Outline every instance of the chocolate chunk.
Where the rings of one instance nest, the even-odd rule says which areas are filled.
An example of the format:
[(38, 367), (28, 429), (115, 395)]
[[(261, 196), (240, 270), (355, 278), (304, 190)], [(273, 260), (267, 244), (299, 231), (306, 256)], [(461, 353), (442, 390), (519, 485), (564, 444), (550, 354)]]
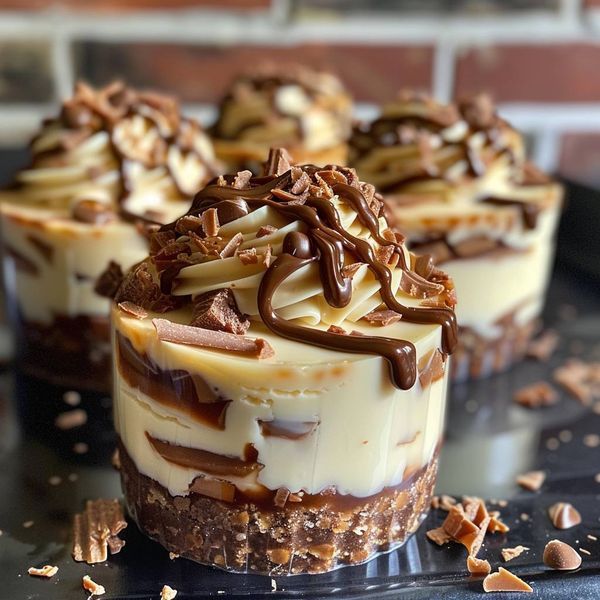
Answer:
[(425, 279), (428, 280), (433, 272), (434, 266), (432, 257), (429, 255), (423, 255), (414, 257), (414, 263), (413, 270), (419, 275)]
[(543, 471), (531, 471), (518, 476), (516, 480), (517, 484), (527, 490), (532, 491), (538, 491), (542, 486), (544, 482), (547, 474)]
[(250, 181), (253, 176), (252, 172), (248, 170), (244, 170), (237, 173), (233, 181), (232, 186), (237, 189), (245, 189), (248, 185)]
[(256, 238), (259, 238), (264, 237), (270, 235), (278, 230), (276, 227), (269, 225), (265, 225), (267, 226), (261, 226), (258, 230), (256, 234)]
[(540, 381), (521, 388), (513, 395), (513, 401), (527, 408), (535, 408), (553, 405), (559, 400), (556, 391), (547, 382)]
[[(87, 500), (85, 512), (75, 515), (73, 525), (73, 548), (72, 552), (74, 560), (80, 562), (84, 561), (91, 564), (107, 561), (109, 542), (110, 538), (116, 538), (121, 531), (127, 527), (120, 504), (118, 500)], [(120, 550), (124, 544), (124, 543), (112, 543), (112, 547)]]
[(72, 216), (74, 220), (87, 224), (104, 225), (115, 220), (116, 216), (112, 209), (104, 203), (94, 200), (88, 199), (90, 200), (81, 200), (75, 204), (72, 210)]
[(347, 331), (341, 327), (332, 324), (328, 327), (327, 332), (330, 333), (341, 335), (348, 335)]
[(362, 318), (371, 324), (378, 324), (382, 326), (387, 326), (391, 324), (399, 321), (402, 317), (402, 315), (392, 310), (387, 309), (385, 310), (373, 310)]
[(356, 262), (355, 263), (351, 263), (342, 267), (342, 274), (344, 278), (353, 278), (361, 267), (366, 263)]
[(199, 476), (194, 479), (190, 485), (189, 489), (190, 493), (195, 493), (221, 501), (228, 502), (233, 502), (235, 495), (236, 487), (231, 483), (226, 481), (208, 478), (204, 476)]
[(446, 532), (442, 527), (438, 527), (440, 528), (433, 529), (426, 532), (426, 536), (432, 541), (440, 546), (453, 541), (453, 537)]
[[(151, 234), (149, 239), (150, 243), (150, 255), (153, 256), (173, 242), (174, 242), (177, 236), (174, 230), (161, 230)], [(201, 227), (201, 220), (195, 217), (200, 223), (200, 229)], [(185, 233), (189, 232), (188, 228)]]
[(400, 281), (400, 288), (406, 293), (413, 297), (422, 298), (427, 298), (438, 295), (445, 291), (445, 287), (441, 284), (431, 282), (413, 272), (403, 270)]
[(423, 390), (436, 381), (442, 378), (444, 374), (444, 358), (441, 352), (437, 348), (429, 356), (425, 356), (424, 364), (419, 360), (419, 380)]
[(471, 555), (467, 556), (467, 568), (469, 572), (474, 575), (488, 575), (491, 571), (491, 566), (488, 560), (483, 559), (479, 559)]
[(511, 548), (504, 548), (501, 550), (501, 554), (504, 561), (507, 562), (519, 556), (524, 552), (529, 550), (529, 548), (521, 545)]
[(177, 324), (164, 319), (153, 319), (153, 323), (156, 329), (159, 339), (163, 341), (206, 348), (219, 349), (237, 353), (259, 359), (271, 358), (274, 354), (273, 349), (266, 340), (259, 338), (250, 338), (240, 335)]
[(194, 300), (193, 316), (190, 325), (196, 327), (218, 331), (222, 331), (240, 335), (244, 335), (247, 331), (250, 325), (249, 320), (243, 317), (239, 311), (231, 289), (221, 289), (205, 293)]
[(202, 228), (206, 237), (214, 237), (218, 235), (219, 229), (220, 227), (217, 209), (213, 208), (209, 208), (202, 213), (201, 218), (202, 224)]
[(569, 503), (562, 502), (558, 502), (548, 507), (548, 514), (555, 528), (563, 530), (574, 527), (580, 524), (582, 520), (578, 511)]
[(263, 172), (264, 176), (273, 175), (279, 176), (291, 169), (291, 157), (285, 149), (281, 148), (272, 148), (269, 152), (268, 158), (263, 167)]
[(552, 540), (545, 545), (543, 556), (543, 561), (546, 566), (556, 570), (573, 570), (581, 567), (582, 559), (575, 549), (569, 545), (559, 540)]
[(154, 280), (146, 263), (140, 263), (127, 274), (115, 297), (115, 302), (120, 303), (128, 301), (139, 306), (144, 309), (156, 312), (166, 312), (177, 307), (181, 300), (162, 293), (158, 285)]
[(227, 258), (233, 256), (238, 247), (243, 241), (243, 235), (238, 232), (227, 242), (219, 252), (219, 256), (222, 258)]
[(138, 319), (145, 319), (148, 315), (147, 311), (141, 307), (129, 301), (125, 301), (118, 304), (119, 308), (128, 314)]
[(124, 279), (124, 275), (120, 265), (114, 261), (110, 261), (110, 263), (97, 279), (94, 287), (94, 291), (101, 296), (113, 299), (116, 295), (118, 290)]
[[(191, 231), (197, 233), (204, 230), (204, 222), (201, 218), (191, 215), (184, 215), (177, 220), (175, 224), (175, 231), (184, 235)], [(171, 233), (170, 239), (167, 241), (172, 241), (174, 238), (173, 232), (166, 231), (162, 232), (162, 235)], [(167, 244), (163, 244), (163, 247)], [(217, 230), (218, 232), (218, 225)]]
[(254, 264), (258, 264), (258, 257), (257, 253), (256, 248), (249, 248), (239, 252), (237, 255), (241, 262), (245, 265)]
[(487, 575), (483, 582), (483, 588), (485, 592), (526, 592), (530, 593), (534, 591), (528, 584), (518, 577), (504, 568), (500, 567), (498, 572)]

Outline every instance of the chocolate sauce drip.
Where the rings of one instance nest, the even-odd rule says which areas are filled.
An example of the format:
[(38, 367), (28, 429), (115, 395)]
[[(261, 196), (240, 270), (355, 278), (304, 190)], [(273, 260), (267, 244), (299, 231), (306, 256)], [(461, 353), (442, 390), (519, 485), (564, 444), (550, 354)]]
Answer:
[[(444, 352), (451, 353), (455, 348), (457, 327), (453, 311), (446, 308), (424, 308), (406, 307), (397, 301), (391, 288), (392, 280), (390, 268), (379, 261), (369, 243), (352, 235), (341, 225), (337, 211), (329, 200), (312, 196), (303, 203), (281, 201), (271, 193), (289, 184), (292, 175), (289, 171), (278, 177), (273, 177), (257, 187), (241, 190), (227, 186), (209, 185), (196, 196), (190, 214), (198, 214), (223, 201), (241, 197), (254, 209), (267, 205), (293, 221), (302, 221), (307, 227), (307, 234), (292, 233), (285, 237), (283, 247), (284, 251), (266, 271), (258, 291), (258, 304), (260, 316), (268, 327), (280, 336), (297, 341), (344, 352), (381, 355), (389, 362), (393, 384), (402, 389), (408, 389), (414, 385), (416, 378), (416, 352), (413, 344), (407, 341), (375, 336), (344, 335), (301, 326), (281, 318), (272, 307), (272, 299), (279, 286), (299, 269), (318, 260), (325, 298), (332, 307), (341, 308), (350, 303), (352, 290), (351, 279), (342, 275), (345, 253), (350, 252), (356, 260), (365, 263), (380, 283), (381, 298), (388, 308), (401, 314), (406, 321), (416, 323), (434, 323), (443, 326), (442, 344)], [(349, 203), (356, 212), (360, 221), (380, 245), (393, 245), (400, 258), (401, 269), (407, 270), (402, 249), (397, 242), (388, 240), (381, 235), (378, 221), (360, 190), (349, 185), (339, 183), (332, 186), (333, 191)]]
[(193, 375), (183, 370), (163, 370), (145, 354), (138, 353), (129, 340), (122, 334), (117, 331), (117, 363), (119, 372), (128, 385), (147, 395), (160, 404), (175, 409), (188, 415), (195, 420), (215, 429), (224, 430), (226, 411), (231, 400), (223, 400), (199, 375)]
[(517, 199), (488, 196), (479, 201), (482, 203), (500, 206), (514, 206), (520, 209), (521, 215), (525, 228), (531, 230), (535, 229), (537, 225), (539, 215), (541, 211), (540, 206), (530, 202), (522, 201)]

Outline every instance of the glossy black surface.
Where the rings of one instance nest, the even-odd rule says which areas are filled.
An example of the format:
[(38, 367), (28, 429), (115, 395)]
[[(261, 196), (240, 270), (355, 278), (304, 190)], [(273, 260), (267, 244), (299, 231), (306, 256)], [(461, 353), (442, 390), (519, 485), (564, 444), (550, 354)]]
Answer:
[[(120, 496), (118, 474), (109, 466), (113, 443), (109, 427), (109, 401), (99, 396), (85, 396), (82, 406), (91, 414), (87, 426), (63, 432), (53, 426), (56, 413), (71, 408), (62, 401), (62, 392), (20, 378), (17, 386), (10, 370), (0, 376), (0, 519), (0, 599), (37, 598), (47, 600), (65, 600), (85, 598), (80, 581), (85, 573), (106, 587), (105, 599), (158, 598), (164, 583), (179, 590), (178, 599), (213, 597), (321, 597), (474, 598), (482, 595), (481, 579), (469, 577), (465, 567), (466, 553), (462, 547), (437, 547), (425, 538), (425, 531), (440, 524), (445, 514), (435, 510), (412, 539), (403, 548), (358, 567), (348, 567), (326, 575), (271, 579), (267, 577), (228, 574), (181, 559), (172, 561), (160, 546), (143, 538), (132, 523), (122, 534), (127, 543), (121, 553), (96, 566), (74, 563), (70, 556), (70, 524), (73, 514), (80, 511), (86, 498)], [(600, 447), (590, 448), (583, 444), (583, 435), (600, 432), (600, 416), (561, 391), (559, 404), (545, 409), (528, 410), (511, 403), (513, 392), (525, 384), (551, 377), (551, 371), (571, 355), (600, 361), (600, 292), (596, 282), (560, 268), (553, 277), (545, 320), (561, 334), (561, 348), (547, 365), (528, 359), (508, 373), (480, 382), (456, 386), (452, 389), (446, 443), (442, 452), (438, 492), (458, 495), (469, 494), (510, 501), (506, 507), (498, 507), (511, 530), (508, 534), (488, 536), (480, 555), (490, 560), (495, 571), (501, 564), (500, 548), (522, 544), (531, 549), (506, 566), (534, 586), (533, 598), (561, 598), (594, 599), (600, 596), (600, 542), (587, 538), (588, 534), (600, 538), (600, 485), (593, 477), (600, 469)], [(551, 572), (542, 565), (541, 554), (546, 541), (557, 538), (589, 551), (577, 573)], [(555, 531), (546, 515), (547, 507), (558, 500), (572, 502), (582, 514), (583, 524), (568, 531)], [(534, 468), (546, 469), (548, 478), (540, 493), (522, 491), (514, 484), (515, 475)], [(59, 573), (50, 581), (27, 576), (28, 566), (59, 565)], [(77, 455), (72, 448), (77, 442), (89, 443), (89, 452)], [(552, 451), (546, 446), (549, 438), (558, 439), (558, 448)], [(62, 478), (58, 486), (48, 483), (52, 475)], [(515, 597), (499, 594), (490, 598)]]

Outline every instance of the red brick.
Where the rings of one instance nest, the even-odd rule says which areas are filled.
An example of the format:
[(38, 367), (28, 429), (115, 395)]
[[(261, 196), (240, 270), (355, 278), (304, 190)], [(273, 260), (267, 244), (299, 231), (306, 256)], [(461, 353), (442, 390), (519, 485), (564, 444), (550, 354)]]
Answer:
[(432, 47), (341, 45), (314, 44), (289, 47), (274, 47), (247, 45), (225, 46), (211, 46), (135, 43), (111, 44), (92, 42), (82, 42), (76, 46), (76, 68), (78, 76), (96, 84), (105, 83), (116, 76), (123, 77), (134, 85), (170, 90), (186, 101), (212, 102), (220, 98), (234, 75), (263, 62), (282, 63), (300, 62), (314, 67), (327, 69), (339, 74), (358, 101), (380, 101), (392, 98), (401, 87), (412, 87), (424, 90), (431, 89)]
[(46, 102), (53, 99), (54, 89), (52, 81), (50, 58), (51, 54), (49, 41), (36, 40), (38, 41), (0, 41), (0, 102)]
[(138, 10), (209, 9), (230, 10), (250, 10), (264, 8), (268, 8), (271, 4), (270, 0), (84, 0), (62, 0), (58, 2), (54, 0), (0, 0), (0, 10), (41, 10), (55, 7), (58, 3), (63, 8), (80, 11), (107, 12)]
[(600, 100), (600, 78), (595, 76), (600, 64), (600, 45), (581, 43), (567, 43), (569, 44), (519, 45), (499, 45), (482, 48), (471, 48), (458, 59), (456, 81), (456, 94), (462, 95), (484, 90), (491, 92), (497, 101), (575, 102)]
[(584, 7), (587, 8), (600, 8), (600, 0), (584, 0)]
[(600, 187), (600, 171), (598, 167), (600, 164), (600, 133), (567, 133), (562, 136), (560, 158), (558, 172), (562, 175), (568, 178), (597, 187)]

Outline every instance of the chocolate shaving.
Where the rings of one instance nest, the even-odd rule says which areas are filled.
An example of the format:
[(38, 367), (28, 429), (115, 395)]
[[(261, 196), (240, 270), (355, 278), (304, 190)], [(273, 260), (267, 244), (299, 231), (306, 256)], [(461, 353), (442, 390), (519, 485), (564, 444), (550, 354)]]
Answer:
[(243, 241), (243, 235), (238, 232), (226, 243), (219, 253), (219, 255), (222, 259), (230, 257), (234, 255), (237, 248)]
[(582, 558), (573, 547), (559, 540), (551, 540), (545, 546), (543, 554), (543, 561), (546, 566), (556, 570), (573, 570), (579, 568), (582, 562)]
[(558, 400), (558, 396), (555, 390), (546, 382), (540, 381), (521, 388), (514, 394), (513, 399), (514, 402), (528, 408), (536, 408), (554, 405)]
[(532, 491), (538, 491), (542, 486), (544, 482), (547, 474), (543, 471), (531, 471), (518, 476), (516, 480), (517, 484), (527, 490)]
[(256, 238), (259, 238), (264, 237), (270, 235), (274, 233), (278, 230), (276, 227), (269, 225), (265, 225), (267, 226), (261, 226), (258, 230), (256, 234)]
[(548, 507), (548, 514), (552, 523), (555, 528), (563, 530), (572, 528), (580, 524), (582, 520), (579, 512), (570, 503), (558, 502)]
[(368, 322), (373, 325), (377, 324), (381, 326), (387, 326), (391, 324), (399, 321), (402, 317), (402, 315), (394, 311), (389, 309), (383, 310), (374, 310), (367, 314), (362, 318)]
[[(202, 231), (207, 235), (205, 231), (205, 220), (193, 215), (184, 215), (177, 220), (175, 224), (175, 231), (183, 235), (187, 234), (191, 231), (195, 233)], [(174, 231), (160, 231), (152, 237), (158, 238), (153, 241), (154, 245), (157, 245), (156, 251), (166, 246), (167, 244), (175, 239)], [(213, 235), (217, 235), (219, 227), (217, 217), (216, 222), (216, 233)]]
[(352, 279), (356, 274), (360, 268), (362, 266), (366, 263), (356, 262), (355, 263), (351, 263), (342, 267), (342, 273), (343, 277)]
[(116, 216), (112, 209), (104, 203), (94, 200), (81, 200), (73, 206), (72, 212), (72, 216), (74, 220), (82, 223), (98, 225), (105, 225), (115, 220)]
[(440, 546), (453, 541), (453, 537), (446, 532), (443, 527), (441, 527), (434, 529), (426, 531), (426, 537), (435, 543)]
[(258, 264), (258, 257), (257, 253), (256, 248), (249, 248), (238, 252), (237, 256), (244, 265), (254, 264)]
[(274, 351), (268, 342), (261, 338), (250, 338), (240, 335), (178, 324), (164, 319), (153, 319), (153, 323), (156, 329), (159, 339), (163, 341), (206, 348), (213, 348), (241, 354), (252, 358), (263, 359), (274, 356)]
[(193, 317), (190, 326), (217, 331), (227, 332), (239, 335), (244, 335), (250, 326), (249, 320), (243, 317), (238, 308), (231, 289), (221, 289), (204, 293), (194, 300)]
[(117, 294), (117, 292), (124, 279), (124, 275), (120, 265), (117, 263), (111, 260), (105, 270), (101, 274), (96, 281), (94, 291), (101, 296), (113, 299)]
[(73, 548), (72, 553), (74, 560), (80, 562), (84, 561), (91, 564), (107, 561), (109, 547), (112, 553), (118, 552), (125, 543), (117, 537), (120, 532), (127, 527), (120, 504), (118, 500), (101, 500), (87, 501), (85, 511), (75, 515), (73, 525)]
[(435, 349), (430, 356), (426, 357), (426, 362), (423, 367), (419, 363), (419, 380), (423, 390), (436, 381), (442, 378), (444, 374), (444, 359), (442, 353), (437, 349)]
[(511, 548), (504, 548), (501, 550), (501, 554), (504, 561), (507, 562), (516, 558), (524, 552), (529, 550), (529, 548), (521, 545)]
[(285, 173), (291, 169), (291, 158), (287, 151), (282, 148), (272, 148), (269, 152), (268, 158), (263, 168), (263, 173), (265, 176), (272, 175), (279, 176)]
[(527, 583), (509, 571), (501, 567), (500, 567), (498, 572), (487, 575), (483, 582), (483, 588), (485, 592), (526, 592), (530, 593), (534, 591)]
[(469, 572), (474, 575), (488, 575), (491, 571), (491, 566), (488, 560), (483, 559), (479, 559), (471, 555), (467, 556), (467, 568)]
[(444, 292), (445, 288), (442, 284), (434, 283), (427, 280), (413, 272), (404, 270), (400, 280), (400, 288), (405, 292), (411, 296), (419, 298), (426, 298), (439, 295)]
[(125, 301), (118, 304), (119, 308), (128, 314), (138, 319), (143, 319), (148, 316), (148, 312), (141, 307), (129, 301)]
[(248, 185), (250, 181), (253, 176), (252, 172), (248, 170), (244, 170), (237, 173), (233, 181), (232, 186), (237, 189), (244, 189)]
[(115, 301), (117, 304), (122, 302), (129, 301), (145, 309), (156, 312), (166, 312), (175, 309), (182, 299), (162, 293), (160, 288), (152, 276), (146, 263), (141, 263), (130, 271), (123, 281), (115, 297)]
[(209, 208), (203, 212), (201, 216), (202, 226), (203, 231), (206, 237), (214, 237), (218, 235), (219, 230), (220, 226), (219, 221), (217, 210), (216, 208)]

